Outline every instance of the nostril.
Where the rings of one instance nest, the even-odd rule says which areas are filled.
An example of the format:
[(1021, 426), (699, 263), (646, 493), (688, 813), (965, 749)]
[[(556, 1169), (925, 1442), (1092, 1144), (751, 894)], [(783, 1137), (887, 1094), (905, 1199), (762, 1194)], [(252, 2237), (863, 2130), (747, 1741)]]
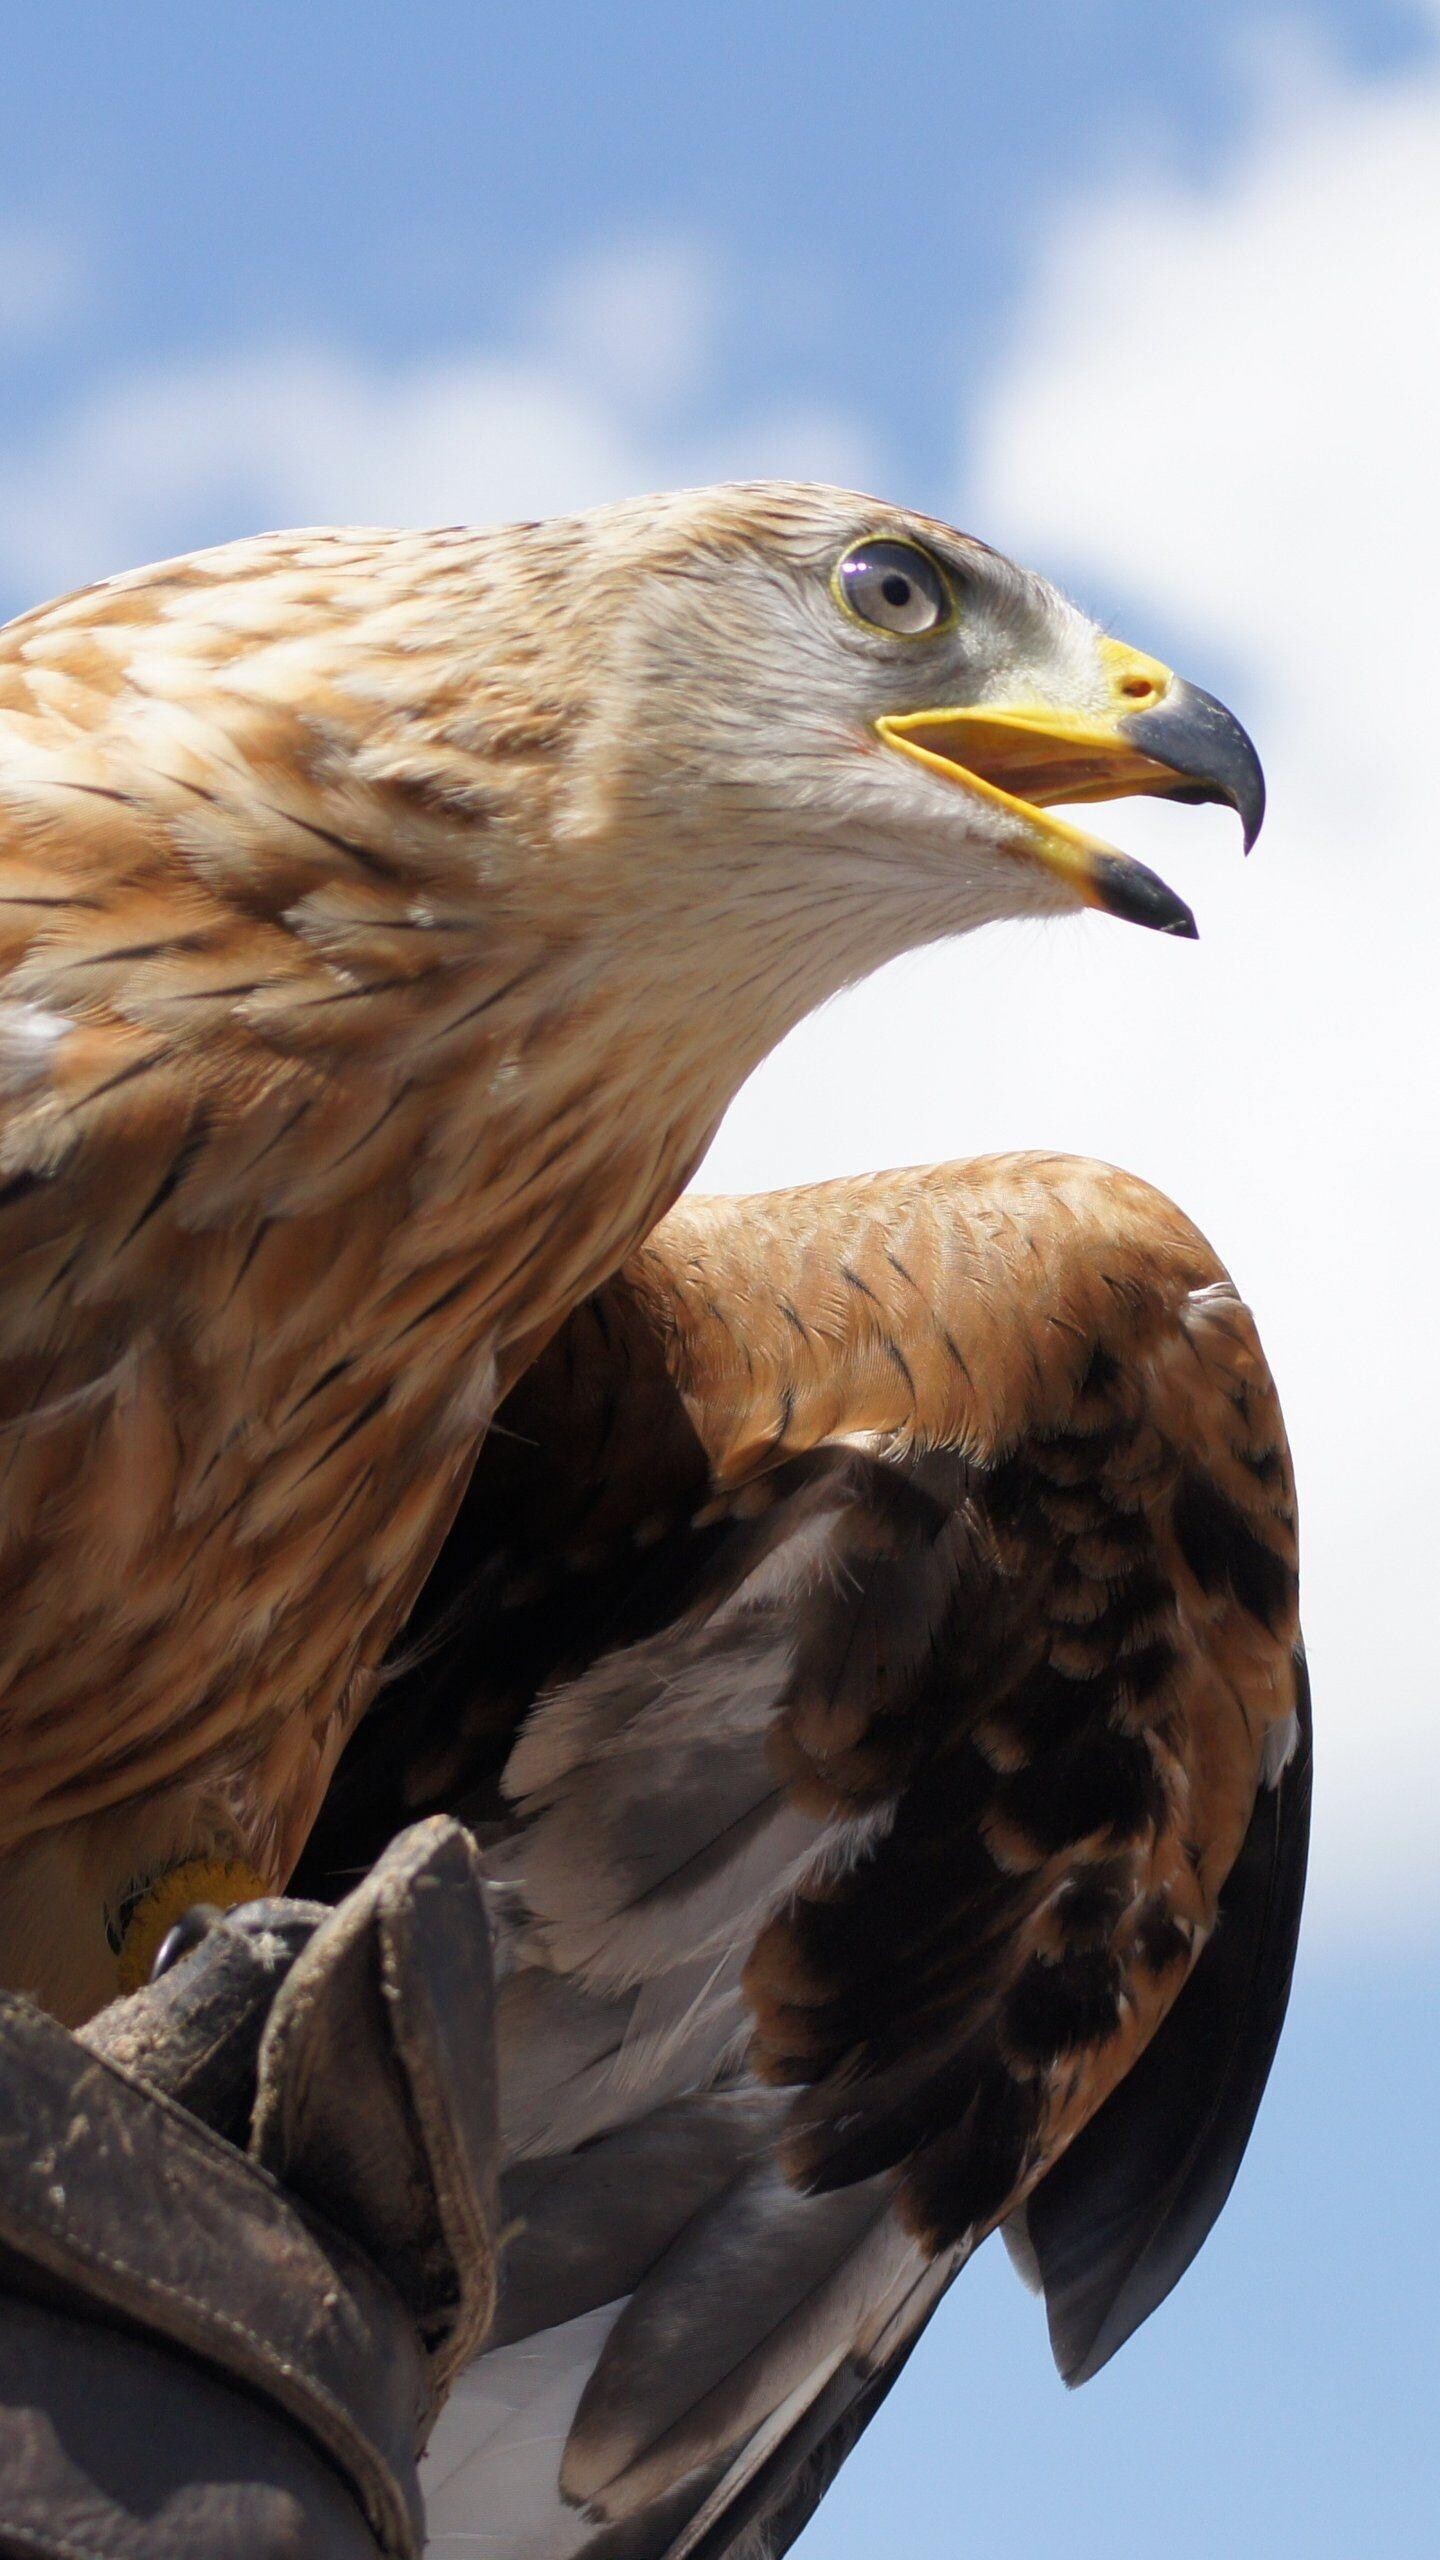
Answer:
[(1124, 679), (1121, 688), (1126, 697), (1137, 700), (1153, 698), (1157, 690), (1154, 680), (1138, 673)]

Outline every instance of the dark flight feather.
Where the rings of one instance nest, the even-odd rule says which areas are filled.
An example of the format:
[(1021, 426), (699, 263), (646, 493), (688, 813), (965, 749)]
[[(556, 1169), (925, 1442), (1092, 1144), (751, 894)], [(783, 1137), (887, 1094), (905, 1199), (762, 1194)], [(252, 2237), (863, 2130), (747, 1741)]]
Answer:
[(1251, 2134), (1286, 2015), (1303, 1901), (1311, 1810), (1312, 1752), (1309, 1681), (1303, 1654), (1296, 1654), (1298, 1745), (1274, 1787), (1261, 1790), (1241, 1852), (1222, 1891), (1215, 1930), (1170, 2013), (1134, 2067), (1033, 2192), (1022, 2215), (1024, 2236), (1044, 2290), (1054, 2359), (1066, 2383), (1076, 2387), (1096, 2375), (1171, 2292), (1201, 2249), (1226, 2202)]

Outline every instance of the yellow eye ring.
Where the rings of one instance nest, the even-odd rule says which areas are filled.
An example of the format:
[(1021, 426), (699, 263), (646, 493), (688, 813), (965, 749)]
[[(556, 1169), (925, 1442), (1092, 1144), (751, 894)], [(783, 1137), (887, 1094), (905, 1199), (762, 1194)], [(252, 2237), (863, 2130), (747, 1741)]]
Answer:
[(877, 534), (852, 544), (837, 562), (831, 578), (832, 595), (850, 619), (869, 632), (904, 641), (928, 640), (951, 629), (958, 618), (958, 604), (951, 581), (934, 556), (915, 542)]

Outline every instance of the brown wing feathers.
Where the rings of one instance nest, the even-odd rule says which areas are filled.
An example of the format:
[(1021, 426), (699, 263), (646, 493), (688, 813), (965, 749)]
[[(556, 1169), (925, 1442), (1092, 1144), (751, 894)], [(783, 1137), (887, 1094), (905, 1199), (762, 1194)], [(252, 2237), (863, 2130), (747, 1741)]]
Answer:
[(868, 1427), (906, 1476), (856, 1475), (854, 1512), (831, 1578), (801, 1617), (797, 1661), (774, 1748), (811, 1808), (893, 1804), (893, 1824), (867, 1859), (776, 1915), (747, 1971), (761, 2067), (808, 2090), (796, 2107), (792, 2165), (808, 2183), (832, 2183), (907, 2161), (910, 2207), (927, 2235), (947, 2241), (986, 2224), (1065, 2143), (1143, 2046), (1203, 1943), (1251, 1813), (1265, 1733), (1294, 1712), (1295, 1518), (1283, 1430), (1250, 1319), (1194, 1229), (1139, 1183), (1056, 1159), (1005, 1160), (714, 1210), (721, 1272), (751, 1216), (773, 1250), (742, 1297), (743, 1322), (726, 1328), (698, 1203), (659, 1232), (686, 1313), (705, 1292), (705, 1371), (683, 1335), (676, 1369), (727, 1472), (755, 1450), (734, 1385), (742, 1363), (776, 1414), (768, 1456), (804, 1437)]
[[(805, 2466), (820, 2474), (934, 2304), (917, 2275), (932, 2250), (940, 2290), (971, 2239), (1018, 2211), (1176, 2011), (1165, 2091), (1202, 2086), (1179, 2000), (1294, 1712), (1294, 1515), (1283, 1431), (1250, 1319), (1194, 1229), (1140, 1183), (1068, 1160), (1012, 1158), (744, 1203), (686, 1202), (548, 1350), (499, 1417), (389, 1703), (358, 1738), (329, 1815), (332, 1847), (360, 1806), (421, 1809), (441, 1727), (450, 1737), (443, 1781), (507, 1824), (495, 1857), (518, 1921), (509, 2032), (535, 2167), (505, 2338), (631, 2297), (577, 2402), (563, 2477), (602, 2516), (649, 2514), (665, 2551), (680, 2480), (710, 2484), (701, 2548), (723, 2550), (729, 2501), (806, 2511)], [(1177, 2227), (1192, 2251), (1207, 2224), (1160, 2133), (1136, 2144), (1139, 2241), (1100, 2252), (1083, 2191), (1050, 2254), (1066, 2299), (1140, 2300)], [(544, 2194), (573, 2223), (578, 2162), (623, 2185), (671, 2127), (683, 2153), (649, 2220), (621, 2214), (583, 2273), (546, 2224)], [(1278, 2020), (1273, 1985), (1240, 2040), (1224, 2143), (1242, 2146)], [(805, 2214), (826, 2189), (853, 2196), (865, 2230), (829, 2246)], [(774, 2306), (747, 2297), (740, 2263), (760, 2227), (773, 2254)], [(703, 2136), (681, 2121), (708, 2079), (723, 2113)], [(546, 2126), (590, 2147), (545, 2162)]]
[(1297, 1724), (1291, 1756), (1261, 1787), (1241, 1849), (1222, 1889), (1216, 1925), (1182, 1993), (1140, 2058), (1041, 2181), (1005, 2235), (1044, 2290), (1055, 2359), (1067, 2383), (1080, 2383), (1098, 2371), (1178, 2283), (1223, 2208), (1250, 2136), (1285, 2016), (1304, 1894), (1311, 1792), (1310, 1692), (1303, 1657), (1296, 1656)]

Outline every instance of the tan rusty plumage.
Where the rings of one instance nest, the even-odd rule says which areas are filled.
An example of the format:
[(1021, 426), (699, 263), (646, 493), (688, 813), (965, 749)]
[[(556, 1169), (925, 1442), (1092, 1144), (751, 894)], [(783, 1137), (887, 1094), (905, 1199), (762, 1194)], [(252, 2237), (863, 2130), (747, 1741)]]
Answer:
[[(193, 1857), (234, 1856), (276, 1884), (289, 1873), (335, 1759), (444, 1534), (495, 1403), (570, 1309), (636, 1248), (677, 1196), (743, 1075), (812, 1004), (903, 947), (1004, 913), (1061, 911), (1076, 895), (988, 837), (962, 798), (876, 746), (871, 721), (896, 679), (841, 628), (825, 581), (840, 544), (873, 523), (903, 533), (917, 521), (847, 494), (780, 487), (691, 493), (534, 528), (277, 535), (135, 573), (23, 616), (0, 640), (0, 1972), (73, 2016), (108, 1994), (128, 1909), (152, 1876)], [(1044, 584), (936, 527), (928, 533), (988, 581), (968, 682), (1037, 665), (1079, 702), (1104, 692), (1098, 635)], [(794, 1390), (805, 1412), (830, 1413), (836, 1391), (799, 1361)], [(856, 1425), (886, 1418), (878, 1353)], [(756, 1416), (736, 1412), (737, 1466)]]
[[(627, 951), (629, 983), (606, 983), (581, 859), (548, 902), (510, 900), (510, 877), (550, 841), (583, 705), (536, 682), (544, 614), (509, 592), (483, 538), (315, 537), (258, 543), (122, 581), (13, 625), (0, 664), (6, 754), (0, 776), (4, 1290), (0, 1311), (3, 1501), (3, 1839), (14, 1843), (186, 1783), (150, 1853), (139, 1854), (122, 1810), (113, 1858), (102, 1825), (62, 1837), (101, 1878), (113, 1931), (119, 1897), (148, 1867), (211, 1833), (281, 1880), (371, 1667), (414, 1592), (501, 1381), (561, 1310), (651, 1224), (695, 1159), (725, 1091), (676, 1041), (656, 952)], [(13, 1871), (36, 1915), (76, 1886), (61, 1858)], [(475, 625), (496, 587), (521, 629), (508, 651)], [(105, 1949), (88, 1946), (65, 2004), (103, 1988)], [(545, 589), (545, 545), (526, 550), (520, 586)], [(657, 1109), (644, 1090), (662, 1062), (673, 1077)]]

